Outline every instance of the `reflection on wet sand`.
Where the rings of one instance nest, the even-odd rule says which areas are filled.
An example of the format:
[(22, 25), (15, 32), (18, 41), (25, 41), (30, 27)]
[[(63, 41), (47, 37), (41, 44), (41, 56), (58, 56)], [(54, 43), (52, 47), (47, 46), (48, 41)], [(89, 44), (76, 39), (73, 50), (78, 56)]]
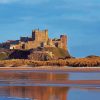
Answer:
[(17, 72), (0, 72), (0, 77), (1, 81), (2, 79), (6, 80), (10, 79), (8, 80), (17, 79), (15, 80), (19, 79), (17, 80), (21, 79), (25, 80), (23, 79), (32, 80), (47, 80), (45, 81), (50, 80), (48, 81), (52, 80), (50, 81), (55, 80), (55, 81), (58, 80), (67, 80), (69, 75), (67, 74), (61, 74), (47, 73), (39, 73), (35, 72), (37, 73), (29, 72), (19, 72), (21, 73)]
[[(65, 87), (58, 87), (60, 88), (54, 87), (46, 87), (34, 86), (36, 87), (30, 86), (13, 86), (9, 87), (5, 86), (7, 87), (0, 87), (0, 96), (14, 97), (27, 98), (31, 98), (32, 100), (36, 99), (37, 100), (65, 100), (67, 99), (67, 95), (66, 97), (69, 88)], [(64, 80), (68, 79), (68, 74), (60, 74), (44, 73), (31, 73), (33, 72), (25, 73), (14, 73), (5, 72), (0, 73), (0, 79), (3, 80), (3, 79), (7, 80), (9, 80), (5, 82), (12, 83), (11, 81), (13, 80), (17, 80), (17, 82), (22, 80), (26, 80), (25, 82), (34, 84), (33, 81), (37, 81), (39, 80), (39, 82), (44, 81), (53, 81), (51, 82), (58, 80)], [(32, 81), (30, 81), (31, 79)]]
[(24, 87), (20, 87), (16, 86), (18, 87), (0, 87), (0, 96), (15, 97), (25, 98), (29, 98), (33, 100), (35, 99), (38, 100), (67, 100), (67, 93), (69, 89), (70, 88), (64, 87), (37, 87), (39, 86), (35, 87), (29, 86)]
[[(97, 91), (95, 88), (99, 87), (100, 85), (100, 80), (94, 80), (94, 77), (93, 80), (70, 80), (70, 74), (66, 73), (60, 73), (44, 72), (27, 72), (29, 71), (23, 72), (11, 72), (8, 71), (4, 72), (0, 72), (0, 97), (9, 97), (26, 98), (30, 98), (28, 99), (19, 99), (22, 100), (68, 100), (68, 98), (71, 88), (73, 92), (73, 94), (77, 92), (73, 91), (72, 87), (83, 90), (95, 90)], [(86, 87), (84, 87), (78, 86), (81, 84), (85, 84)], [(57, 88), (57, 84), (60, 84), (59, 88), (58, 86)], [(69, 84), (70, 86), (70, 87), (67, 85), (64, 84)], [(11, 100), (9, 99), (3, 99), (6, 100)], [(33, 84), (37, 84), (36, 86)], [(98, 88), (98, 91), (99, 91), (100, 89)], [(16, 100), (18, 99), (14, 99), (12, 100)], [(46, 86), (43, 85), (46, 84)], [(84, 76), (83, 74), (82, 77)], [(4, 85), (5, 83), (5, 87)], [(2, 100), (1, 98), (0, 100)], [(30, 84), (32, 85), (29, 85)], [(71, 84), (73, 85), (70, 85)]]

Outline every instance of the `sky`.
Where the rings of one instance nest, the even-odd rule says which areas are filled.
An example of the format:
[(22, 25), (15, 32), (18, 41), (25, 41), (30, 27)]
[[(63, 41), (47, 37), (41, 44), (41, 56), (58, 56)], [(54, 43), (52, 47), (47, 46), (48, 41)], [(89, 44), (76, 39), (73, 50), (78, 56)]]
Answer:
[(52, 38), (57, 37), (58, 39), (61, 34), (66, 34), (68, 37), (68, 49), (71, 55), (77, 57), (84, 57), (90, 55), (99, 55), (100, 57), (100, 0), (0, 0), (0, 42), (3, 42), (7, 40), (15, 40), (20, 38), (20, 36), (31, 36), (31, 33), (33, 29), (37, 29), (39, 28), (41, 30), (48, 29), (49, 31), (49, 37)]

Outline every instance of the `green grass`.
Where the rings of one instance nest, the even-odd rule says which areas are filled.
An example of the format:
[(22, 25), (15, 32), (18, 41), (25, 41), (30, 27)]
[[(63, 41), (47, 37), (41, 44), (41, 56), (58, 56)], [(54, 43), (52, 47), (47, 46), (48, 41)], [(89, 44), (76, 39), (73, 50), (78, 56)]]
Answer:
[(8, 54), (5, 52), (1, 52), (0, 55), (0, 60), (4, 60), (8, 58)]
[(70, 56), (69, 52), (61, 48), (51, 47), (47, 48), (44, 49), (47, 50), (53, 53), (56, 57), (61, 58), (70, 57)]

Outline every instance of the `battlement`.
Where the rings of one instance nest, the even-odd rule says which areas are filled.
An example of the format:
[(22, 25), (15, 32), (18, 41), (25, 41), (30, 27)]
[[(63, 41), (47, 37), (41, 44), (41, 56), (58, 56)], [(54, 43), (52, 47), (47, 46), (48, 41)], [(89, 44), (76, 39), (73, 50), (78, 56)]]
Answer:
[(36, 30), (32, 30), (32, 32), (37, 32), (42, 33), (40, 32), (44, 33), (49, 31), (47, 29), (43, 30), (35, 29)]

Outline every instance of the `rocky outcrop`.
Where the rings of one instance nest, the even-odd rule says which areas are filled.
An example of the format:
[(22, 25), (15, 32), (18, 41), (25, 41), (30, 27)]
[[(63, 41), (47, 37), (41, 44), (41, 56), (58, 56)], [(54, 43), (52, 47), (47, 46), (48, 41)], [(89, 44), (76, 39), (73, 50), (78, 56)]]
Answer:
[(11, 59), (31, 59), (37, 61), (35, 60), (40, 61), (45, 61), (49, 60), (62, 59), (71, 58), (71, 57), (68, 51), (65, 50), (60, 48), (52, 47), (48, 47), (50, 48), (40, 48), (28, 50), (13, 50), (9, 51), (9, 55), (8, 58)]
[(53, 56), (52, 52), (45, 51), (31, 50), (15, 50), (9, 55), (9, 59), (29, 59), (37, 61), (45, 61), (50, 60), (54, 58), (54, 54)]
[(13, 50), (13, 52), (9, 55), (9, 59), (28, 59), (28, 55), (31, 53), (30, 50)]
[(43, 61), (52, 60), (54, 58), (54, 54), (53, 56), (52, 52), (44, 51), (34, 51), (28, 56), (28, 60), (29, 59), (37, 61)]

